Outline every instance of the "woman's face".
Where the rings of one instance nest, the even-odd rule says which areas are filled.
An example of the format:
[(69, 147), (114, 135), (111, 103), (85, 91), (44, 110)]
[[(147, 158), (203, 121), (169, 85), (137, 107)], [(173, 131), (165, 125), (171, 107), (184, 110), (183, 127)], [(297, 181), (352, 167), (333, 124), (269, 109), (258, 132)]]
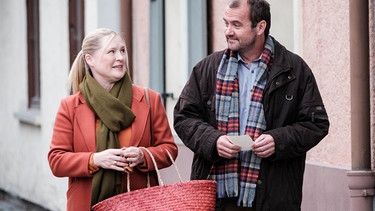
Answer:
[(123, 77), (127, 70), (126, 62), (127, 54), (125, 44), (123, 40), (122, 40), (120, 36), (116, 35), (106, 46), (109, 37), (104, 37), (102, 40), (103, 48), (98, 50), (92, 55), (87, 54), (86, 60), (92, 72), (93, 76), (105, 89), (110, 90), (115, 83)]

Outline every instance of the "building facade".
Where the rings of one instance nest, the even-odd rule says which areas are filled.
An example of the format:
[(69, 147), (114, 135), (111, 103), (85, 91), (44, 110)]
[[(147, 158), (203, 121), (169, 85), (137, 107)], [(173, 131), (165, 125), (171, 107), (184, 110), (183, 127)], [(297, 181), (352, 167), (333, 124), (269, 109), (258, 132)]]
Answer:
[[(67, 93), (66, 83), (72, 59), (85, 33), (99, 27), (107, 27), (123, 33), (129, 50), (132, 80), (135, 84), (150, 87), (162, 94), (171, 126), (173, 122), (172, 114), (174, 105), (195, 63), (213, 51), (224, 49), (226, 45), (222, 16), (228, 0), (20, 0), (0, 0), (0, 40), (2, 44), (0, 51), (0, 64), (2, 68), (0, 80), (0, 154), (0, 189), (52, 210), (65, 210), (67, 178), (55, 178), (48, 167), (47, 156), (56, 112), (60, 101)], [(374, 102), (375, 96), (374, 73), (375, 67), (374, 58), (374, 0), (352, 0), (312, 1), (304, 0), (270, 0), (272, 16), (271, 34), (289, 49), (304, 58), (315, 74), (331, 123), (329, 134), (324, 140), (309, 152), (305, 174), (302, 210), (372, 210), (374, 189), (374, 129), (375, 115)], [(175, 135), (180, 151), (177, 161), (183, 180), (188, 180), (192, 154)], [(175, 182), (177, 177), (167, 169), (163, 170), (166, 182)]]

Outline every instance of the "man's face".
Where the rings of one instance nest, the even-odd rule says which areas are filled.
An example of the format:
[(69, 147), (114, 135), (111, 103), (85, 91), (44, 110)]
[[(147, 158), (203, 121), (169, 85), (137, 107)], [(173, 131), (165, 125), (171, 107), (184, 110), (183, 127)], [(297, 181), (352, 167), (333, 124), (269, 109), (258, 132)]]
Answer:
[(231, 8), (227, 7), (223, 18), (226, 26), (225, 30), (225, 34), (227, 41), (229, 50), (237, 51), (240, 53), (245, 51), (250, 48), (251, 49), (256, 41), (257, 37), (257, 33), (256, 28), (251, 28), (251, 22), (249, 19), (250, 6), (246, 3), (237, 8)]

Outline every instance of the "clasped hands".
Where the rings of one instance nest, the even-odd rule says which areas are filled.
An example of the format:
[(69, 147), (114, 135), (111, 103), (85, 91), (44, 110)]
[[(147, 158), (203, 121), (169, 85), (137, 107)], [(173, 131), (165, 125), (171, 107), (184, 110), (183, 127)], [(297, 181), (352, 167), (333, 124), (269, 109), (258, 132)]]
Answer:
[[(258, 157), (262, 158), (266, 158), (270, 156), (275, 153), (275, 144), (274, 140), (272, 136), (268, 134), (262, 134), (255, 140), (252, 146), (252, 150)], [(224, 135), (219, 137), (217, 141), (216, 146), (218, 153), (219, 156), (225, 158), (229, 159), (237, 157), (240, 151), (241, 151), (241, 147), (234, 145), (231, 141), (229, 136)]]
[(141, 149), (140, 148), (131, 146), (132, 147), (124, 147), (120, 149), (109, 149), (99, 152), (94, 153), (93, 160), (94, 164), (102, 168), (108, 169), (112, 169), (118, 171), (132, 171), (132, 168), (138, 165), (140, 165), (144, 163), (144, 155)]

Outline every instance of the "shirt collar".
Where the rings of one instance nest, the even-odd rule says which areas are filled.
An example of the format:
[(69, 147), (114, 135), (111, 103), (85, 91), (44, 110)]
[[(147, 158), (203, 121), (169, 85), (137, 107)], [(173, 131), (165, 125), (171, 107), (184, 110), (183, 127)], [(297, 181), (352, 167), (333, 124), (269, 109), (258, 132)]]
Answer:
[[(242, 58), (239, 53), (238, 55), (237, 53), (237, 60), (243, 62), (241, 63), (245, 63), (246, 65), (246, 63)], [(262, 56), (262, 54), (259, 56), (260, 57), (252, 61), (252, 63), (256, 63), (259, 62)]]

